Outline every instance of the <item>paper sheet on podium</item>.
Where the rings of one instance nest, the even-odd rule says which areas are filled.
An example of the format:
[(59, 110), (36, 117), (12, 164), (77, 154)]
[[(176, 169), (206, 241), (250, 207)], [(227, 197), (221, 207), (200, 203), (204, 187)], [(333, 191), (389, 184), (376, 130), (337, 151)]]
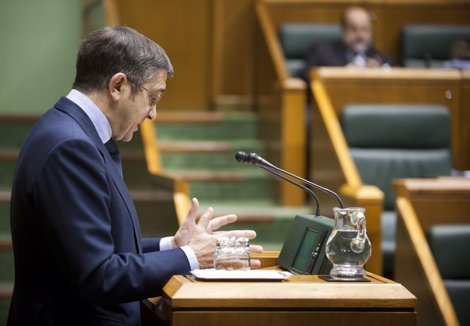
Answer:
[(198, 280), (213, 281), (283, 281), (292, 276), (292, 273), (283, 271), (269, 270), (246, 270), (248, 271), (234, 270), (231, 271), (227, 270), (203, 269), (196, 269), (191, 272)]

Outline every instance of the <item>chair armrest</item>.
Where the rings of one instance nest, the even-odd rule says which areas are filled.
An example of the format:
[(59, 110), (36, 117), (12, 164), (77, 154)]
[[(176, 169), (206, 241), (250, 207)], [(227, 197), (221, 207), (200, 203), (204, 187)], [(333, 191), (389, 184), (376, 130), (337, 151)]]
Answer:
[(151, 173), (151, 177), (154, 184), (157, 188), (162, 188), (172, 194), (174, 209), (179, 226), (185, 221), (187, 214), (191, 205), (191, 200), (189, 196), (189, 187), (188, 183), (184, 180), (170, 176), (166, 175), (163, 173), (159, 174)]
[[(301, 78), (295, 77), (288, 77), (281, 82), (281, 87), (283, 91), (302, 91), (304, 94), (304, 99), (306, 99), (305, 92), (307, 86), (306, 85), (305, 80), (304, 82)], [(305, 105), (306, 101), (302, 103)]]
[(158, 145), (157, 136), (155, 132), (154, 126), (152, 121), (146, 120), (141, 127), (142, 138), (148, 171), (152, 177), (154, 184), (159, 187), (172, 193), (174, 209), (179, 225), (183, 224), (190, 206), (189, 189), (187, 182), (180, 178), (168, 175), (164, 172), (161, 161), (161, 156)]
[(316, 76), (311, 83), (311, 89), (324, 123), (339, 163), (346, 179), (347, 184), (354, 189), (359, 188), (362, 184), (360, 176), (349, 150), (346, 139), (343, 132), (338, 118), (324, 84), (320, 78)]

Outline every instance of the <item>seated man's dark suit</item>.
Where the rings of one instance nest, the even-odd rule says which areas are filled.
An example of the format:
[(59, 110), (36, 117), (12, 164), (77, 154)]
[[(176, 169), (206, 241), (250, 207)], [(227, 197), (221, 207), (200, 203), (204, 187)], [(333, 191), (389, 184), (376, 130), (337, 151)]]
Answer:
[[(336, 40), (314, 43), (309, 49), (305, 57), (305, 67), (301, 77), (309, 81), (308, 74), (312, 67), (331, 66), (345, 66), (350, 63), (354, 55), (344, 44), (340, 39)], [(382, 63), (385, 64), (392, 65), (392, 61), (388, 56), (372, 47), (364, 54), (367, 58), (379, 58)]]
[(141, 325), (140, 299), (159, 295), (163, 286), (172, 275), (189, 273), (191, 267), (182, 249), (159, 251), (159, 239), (141, 239), (141, 232), (135, 208), (118, 167), (113, 161), (90, 119), (75, 103), (64, 97), (42, 117), (24, 142), (17, 163), (11, 201), (11, 222), (14, 247), (16, 275), (8, 325)]

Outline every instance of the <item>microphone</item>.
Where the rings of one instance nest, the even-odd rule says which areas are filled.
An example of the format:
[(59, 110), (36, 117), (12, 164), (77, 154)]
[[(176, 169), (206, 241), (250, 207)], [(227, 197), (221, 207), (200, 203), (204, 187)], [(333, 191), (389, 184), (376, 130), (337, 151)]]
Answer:
[[(263, 169), (290, 183), (291, 184), (300, 188), (309, 193), (314, 199), (316, 206), (316, 210), (315, 215), (320, 217), (320, 205), (319, 200), (315, 193), (310, 189), (301, 184), (294, 182), (288, 178), (283, 175), (283, 174), (270, 166), (274, 166), (265, 160), (266, 164), (257, 165)], [(237, 161), (241, 161), (246, 162), (246, 157), (248, 157), (252, 154), (249, 155), (244, 152), (238, 152), (235, 157)], [(253, 153), (251, 153), (255, 155), (252, 158), (256, 160), (265, 161), (261, 157)]]
[[(316, 184), (312, 182), (295, 175), (276, 166), (272, 164), (255, 153), (248, 154), (244, 152), (238, 151), (235, 157), (238, 162), (243, 162), (258, 166), (278, 176), (280, 175), (273, 173), (275, 171), (283, 175), (287, 175), (308, 185), (314, 188), (322, 191), (334, 196), (338, 203), (341, 208), (344, 208), (344, 205), (341, 199), (336, 193), (329, 189)], [(293, 184), (297, 185), (303, 189), (305, 189), (297, 183), (291, 182)], [(317, 204), (317, 208), (319, 206), (317, 197), (315, 196)], [(281, 179), (286, 180), (287, 178), (283, 178)]]
[(298, 183), (294, 182), (277, 171), (266, 166), (260, 165), (259, 167), (273, 174), (287, 182), (300, 188), (309, 193), (314, 199), (316, 206), (315, 216), (320, 216), (320, 205), (319, 200), (315, 193), (310, 189)]

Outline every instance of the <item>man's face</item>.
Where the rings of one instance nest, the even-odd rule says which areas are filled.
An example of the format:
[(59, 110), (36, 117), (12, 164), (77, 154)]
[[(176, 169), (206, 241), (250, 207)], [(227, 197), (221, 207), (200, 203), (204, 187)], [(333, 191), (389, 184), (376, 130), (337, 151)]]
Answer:
[(159, 70), (151, 80), (145, 83), (137, 93), (132, 96), (130, 84), (127, 85), (127, 93), (124, 94), (115, 111), (112, 123), (113, 139), (127, 142), (131, 140), (134, 134), (140, 127), (140, 126), (147, 118), (152, 120), (156, 118), (156, 104), (165, 91), (166, 87), (167, 72), (163, 70)]
[(346, 13), (346, 20), (345, 25), (343, 28), (343, 41), (349, 49), (350, 49), (355, 53), (365, 53), (370, 46), (372, 42), (372, 34), (373, 36), (372, 25), (368, 13), (364, 10), (357, 8), (355, 8)]

